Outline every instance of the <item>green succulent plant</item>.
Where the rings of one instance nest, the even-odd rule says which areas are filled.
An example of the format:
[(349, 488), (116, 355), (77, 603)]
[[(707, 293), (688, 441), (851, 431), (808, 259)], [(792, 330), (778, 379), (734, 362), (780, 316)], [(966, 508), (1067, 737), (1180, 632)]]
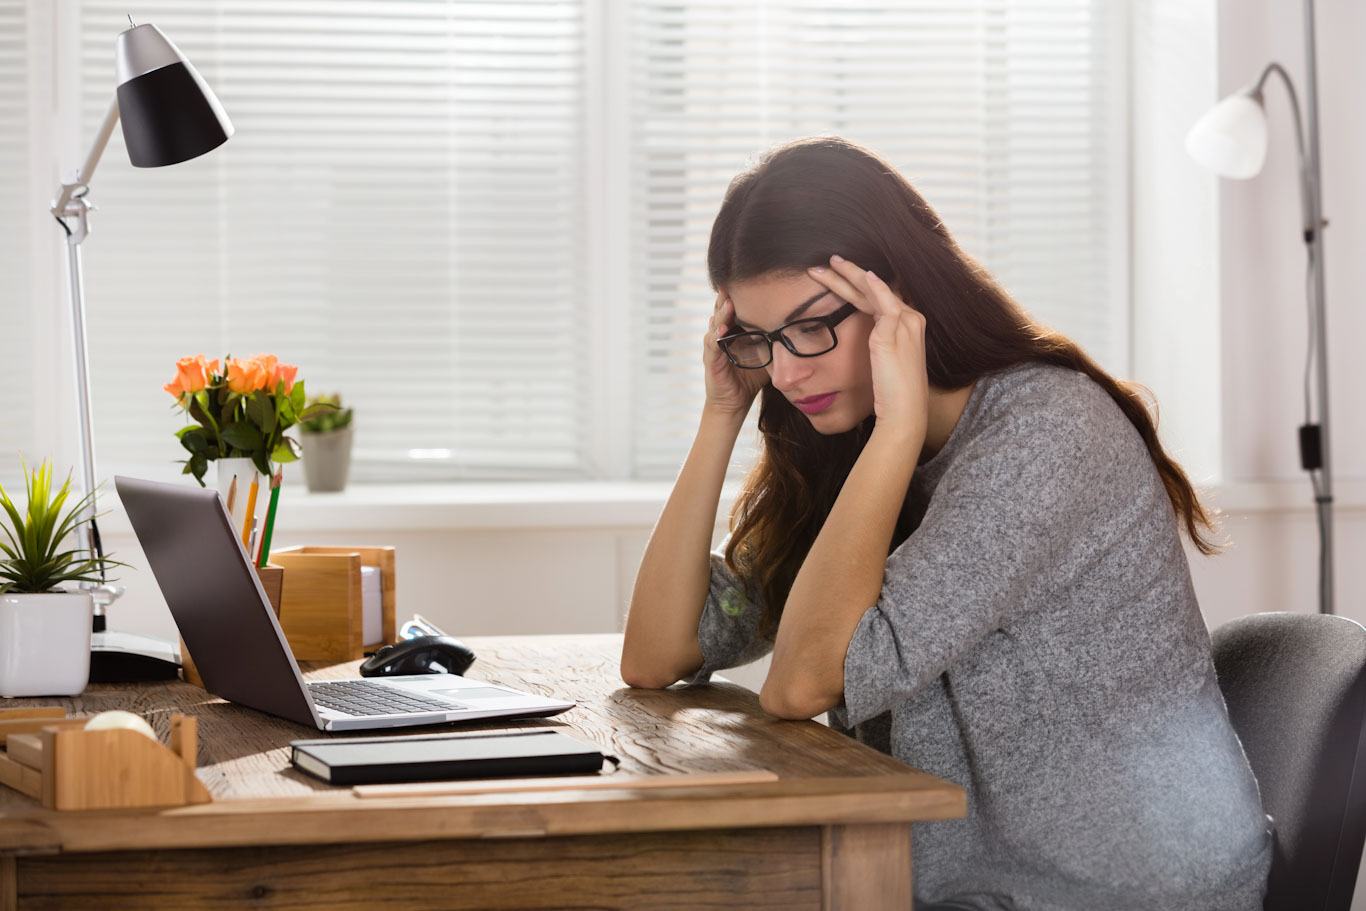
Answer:
[(91, 517), (82, 518), (80, 514), (95, 493), (89, 493), (62, 515), (62, 508), (70, 494), (71, 474), (60, 489), (53, 494), (51, 466), (45, 461), (32, 473), (23, 465), (28, 498), (26, 509), (22, 514), (0, 485), (0, 506), (6, 515), (0, 517), (0, 529), (8, 539), (8, 544), (0, 540), (0, 593), (48, 593), (60, 590), (58, 586), (70, 582), (103, 582), (100, 573), (112, 566), (128, 566), (107, 557), (93, 555), (86, 549), (59, 550), (66, 537)]
[(324, 433), (342, 429), (349, 425), (354, 414), (351, 408), (342, 409), (340, 395), (322, 395), (309, 399), (308, 410), (318, 409), (315, 417), (308, 418), (300, 421), (299, 425), (302, 431), (308, 433)]

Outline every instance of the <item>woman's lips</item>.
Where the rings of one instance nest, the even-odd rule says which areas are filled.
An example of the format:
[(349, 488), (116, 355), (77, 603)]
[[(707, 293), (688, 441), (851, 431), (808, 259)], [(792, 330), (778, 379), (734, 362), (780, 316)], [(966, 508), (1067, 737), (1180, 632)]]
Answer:
[(811, 415), (819, 413), (825, 410), (832, 404), (838, 393), (833, 392), (822, 395), (814, 396), (798, 400), (794, 400), (793, 404), (806, 414)]

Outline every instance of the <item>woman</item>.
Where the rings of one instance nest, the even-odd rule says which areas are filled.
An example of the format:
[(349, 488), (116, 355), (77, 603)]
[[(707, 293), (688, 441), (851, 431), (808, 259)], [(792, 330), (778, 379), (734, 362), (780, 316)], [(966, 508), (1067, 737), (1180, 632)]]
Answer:
[[(920, 826), (913, 845), (918, 907), (997, 909), (1260, 909), (1271, 850), (1255, 782), (1227, 717), (1180, 540), (1181, 529), (1207, 554), (1213, 526), (1184, 473), (1165, 453), (1138, 388), (1112, 379), (1070, 340), (1034, 322), (953, 240), (934, 212), (886, 162), (843, 139), (813, 138), (779, 147), (732, 181), (713, 228), (707, 260), (718, 302), (704, 341), (706, 398), (696, 439), (642, 560), (627, 622), (621, 671), (630, 686), (661, 687), (773, 654), (759, 702), (768, 713), (797, 720), (829, 711), (831, 724), (863, 742), (967, 789), (967, 818)], [(734, 508), (725, 552), (707, 555), (723, 477), (743, 420), (758, 394), (762, 451)]]

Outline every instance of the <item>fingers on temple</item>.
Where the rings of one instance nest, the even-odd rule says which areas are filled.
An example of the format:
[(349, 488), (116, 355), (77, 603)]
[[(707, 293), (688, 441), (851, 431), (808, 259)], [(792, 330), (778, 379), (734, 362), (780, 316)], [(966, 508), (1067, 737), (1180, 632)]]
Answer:
[(898, 316), (908, 309), (905, 304), (887, 284), (882, 278), (871, 271), (863, 273), (865, 282), (869, 288), (869, 296), (875, 304), (875, 310), (879, 315), (892, 316)]
[[(873, 309), (864, 289), (855, 284), (844, 273), (830, 269), (823, 269), (819, 271), (811, 269), (807, 272), (813, 278), (825, 286), (832, 292), (844, 300), (854, 304), (862, 311), (872, 313)], [(850, 275), (861, 274), (861, 270), (853, 268), (848, 270)]]

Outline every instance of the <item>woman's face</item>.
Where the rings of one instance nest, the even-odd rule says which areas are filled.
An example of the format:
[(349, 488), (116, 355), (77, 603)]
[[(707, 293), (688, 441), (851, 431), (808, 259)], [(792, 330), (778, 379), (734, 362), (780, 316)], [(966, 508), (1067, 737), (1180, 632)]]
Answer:
[[(831, 351), (812, 357), (797, 357), (780, 342), (772, 342), (772, 361), (765, 368), (774, 387), (808, 417), (814, 429), (825, 435), (851, 430), (873, 413), (873, 390), (868, 340), (873, 324), (872, 317), (860, 311), (850, 314), (833, 328), (838, 342)], [(738, 329), (771, 332), (795, 320), (829, 315), (847, 303), (810, 277), (802, 274), (785, 276), (767, 276), (727, 285), (739, 326), (729, 328), (728, 333)]]

